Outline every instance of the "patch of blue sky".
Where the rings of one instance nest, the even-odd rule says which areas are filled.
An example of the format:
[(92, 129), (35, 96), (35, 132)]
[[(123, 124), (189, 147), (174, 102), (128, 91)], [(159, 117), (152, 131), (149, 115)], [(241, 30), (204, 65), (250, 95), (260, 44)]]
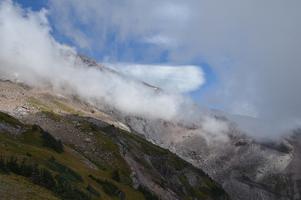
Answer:
[(29, 8), (34, 11), (40, 10), (42, 8), (47, 8), (48, 0), (16, 0), (12, 1), (15, 2), (22, 6), (24, 8)]

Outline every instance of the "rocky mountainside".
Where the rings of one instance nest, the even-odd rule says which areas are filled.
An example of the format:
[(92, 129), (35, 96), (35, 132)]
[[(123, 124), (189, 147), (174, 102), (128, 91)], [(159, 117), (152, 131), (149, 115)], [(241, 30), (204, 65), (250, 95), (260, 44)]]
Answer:
[[(46, 132), (55, 138), (61, 140), (65, 147), (77, 155), (77, 160), (81, 160), (88, 168), (84, 174), (79, 173), (83, 178), (80, 189), (86, 192), (88, 185), (94, 188), (103, 199), (111, 198), (142, 199), (228, 199), (223, 189), (233, 200), (299, 200), (301, 196), (300, 158), (301, 152), (301, 130), (296, 130), (282, 138), (274, 141), (259, 141), (243, 133), (226, 117), (220, 112), (205, 113), (218, 124), (227, 124), (227, 131), (216, 129), (213, 133), (205, 127), (213, 125), (201, 119), (193, 123), (175, 122), (157, 119), (127, 115), (101, 102), (92, 105), (82, 101), (76, 96), (68, 96), (53, 92), (51, 88), (47, 89), (31, 88), (22, 84), (18, 84), (8, 81), (0, 81), (0, 110), (13, 116), (22, 122), (22, 126), (29, 127), (34, 124), (42, 128), (40, 132)], [(89, 67), (94, 67), (106, 72), (116, 74), (124, 79), (128, 77), (95, 62), (85, 57), (78, 57)], [(109, 196), (102, 184), (106, 180), (118, 188), (118, 195)], [(23, 182), (29, 180), (22, 177), (13, 177), (3, 174), (7, 183), (12, 184), (21, 178)], [(26, 129), (11, 128), (1, 132), (9, 132), (13, 135), (22, 135)], [(142, 82), (137, 81), (137, 83), (161, 93), (161, 89)], [(88, 171), (92, 169), (101, 172), (101, 174), (94, 174)], [(9, 187), (0, 185), (0, 189), (9, 191)], [(61, 163), (74, 170), (76, 166)], [(96, 184), (97, 180), (102, 180), (100, 186)], [(101, 198), (92, 194), (92, 198)], [(43, 187), (35, 190), (46, 190)], [(61, 197), (54, 193), (55, 198)], [(113, 177), (119, 177), (117, 182)], [(38, 163), (43, 165), (44, 161)], [(177, 157), (181, 157), (185, 162)]]
[(194, 127), (188, 127), (181, 124), (159, 120), (145, 119), (129, 116), (123, 121), (136, 133), (142, 134), (149, 140), (165, 148), (167, 148), (195, 166), (205, 171), (227, 191), (232, 199), (243, 200), (276, 200), (274, 199), (289, 200), (293, 199), (297, 200), (301, 198), (301, 186), (300, 171), (301, 167), (300, 158), (300, 150), (301, 134), (300, 130), (293, 131), (291, 135), (288, 135), (279, 140), (271, 141), (258, 141), (242, 133), (232, 124), (224, 118), (220, 116), (216, 116), (216, 120), (221, 120), (229, 124), (230, 129), (225, 133), (221, 132), (218, 136), (206, 131), (202, 126), (202, 122)]
[(200, 169), (183, 160), (173, 153), (156, 145), (133, 133), (129, 127), (117, 119), (113, 113), (105, 112), (87, 103), (80, 101), (76, 96), (64, 96), (60, 94), (56, 94), (50, 90), (29, 87), (25, 85), (8, 81), (0, 81), (0, 199), (127, 199), (131, 200), (138, 199), (188, 200), (205, 199), (230, 199), (221, 186)]
[[(300, 158), (301, 130), (295, 130), (279, 139), (273, 140), (257, 140), (245, 134), (232, 122), (232, 118), (224, 113), (217, 111), (209, 111), (204, 115), (208, 115), (220, 124), (227, 124), (227, 131), (218, 130), (216, 134), (205, 128), (206, 124), (203, 119), (191, 124), (167, 121), (156, 119), (126, 115), (117, 111), (107, 110), (110, 115), (127, 126), (132, 132), (144, 137), (153, 143), (170, 150), (188, 162), (201, 169), (207, 173), (225, 189), (232, 199), (243, 200), (272, 200), (276, 199), (283, 200), (297, 200), (301, 198), (301, 182), (300, 173), (301, 165)], [(252, 120), (245, 117), (245, 121)]]

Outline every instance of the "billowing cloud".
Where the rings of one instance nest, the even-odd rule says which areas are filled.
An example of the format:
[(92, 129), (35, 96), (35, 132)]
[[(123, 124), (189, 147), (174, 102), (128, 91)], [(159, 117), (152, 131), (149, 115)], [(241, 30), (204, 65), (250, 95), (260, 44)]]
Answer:
[[(89, 67), (77, 57), (75, 49), (57, 42), (50, 33), (51, 29), (47, 20), (47, 11), (43, 10), (36, 12), (28, 10), (24, 10), (10, 1), (1, 1), (0, 6), (0, 78), (15, 81), (19, 81), (37, 87), (52, 87), (54, 91), (64, 94), (78, 95), (81, 99), (89, 102), (95, 105), (104, 104), (115, 108), (127, 114), (167, 119), (171, 119), (178, 118), (182, 108), (190, 100), (180, 95), (160, 92), (138, 81), (127, 78), (110, 70), (100, 69), (96, 67)], [(172, 76), (176, 75), (173, 71)]]
[[(114, 33), (117, 39), (113, 42), (118, 46), (123, 46), (130, 40), (144, 41), (157, 47), (156, 51), (168, 52), (168, 61), (172, 63), (189, 63), (196, 59), (206, 62), (212, 67), (218, 78), (218, 83), (215, 90), (205, 95), (209, 104), (213, 103), (230, 112), (266, 119), (274, 126), (279, 124), (287, 126), (300, 123), (301, 115), (301, 96), (300, 89), (301, 81), (300, 77), (301, 49), (301, 14), (300, 10), (301, 1), (297, 0), (284, 1), (280, 0), (249, 0), (245, 1), (235, 0), (230, 0), (222, 2), (217, 0), (189, 0), (185, 1), (177, 0), (156, 0), (152, 1), (142, 0), (130, 0), (124, 3), (106, 0), (91, 0), (87, 1), (75, 0), (50, 0), (50, 8), (55, 24), (62, 33), (74, 38), (74, 40), (84, 41), (93, 47), (93, 44), (104, 45), (110, 40), (110, 33)], [(75, 24), (76, 21), (92, 30), (87, 33)], [(60, 27), (67, 28), (68, 30), (60, 29)]]
[(107, 66), (121, 72), (126, 75), (138, 80), (148, 83), (154, 86), (165, 90), (166, 91), (174, 93), (185, 93), (193, 91), (198, 89), (204, 84), (205, 80), (204, 74), (200, 68), (196, 66), (178, 66), (156, 65), (128, 64), (124, 63), (120, 64), (113, 64), (107, 63), (106, 66)]

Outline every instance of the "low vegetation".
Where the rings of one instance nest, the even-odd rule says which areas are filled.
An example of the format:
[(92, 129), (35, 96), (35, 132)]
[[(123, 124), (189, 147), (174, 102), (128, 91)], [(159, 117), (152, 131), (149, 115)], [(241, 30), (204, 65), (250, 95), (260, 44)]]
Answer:
[(12, 173), (29, 178), (33, 183), (49, 189), (60, 197), (67, 200), (79, 199), (83, 200), (87, 200), (91, 199), (87, 194), (79, 189), (74, 185), (66, 178), (60, 174), (54, 175), (49, 169), (42, 167), (35, 163), (31, 163), (26, 160), (28, 159), (23, 159), (20, 161), (17, 157), (13, 156), (8, 157), (1, 155), (0, 160), (0, 171), (3, 173)]
[(5, 113), (1, 112), (0, 113), (0, 120), (3, 124), (3, 122), (8, 124), (14, 127), (14, 128), (18, 128), (16, 127), (22, 126), (22, 123), (18, 120)]
[[(0, 123), (8, 124), (13, 127), (18, 127), (19, 133), (0, 132), (0, 175), (9, 179), (9, 177), (21, 177), (25, 180), (42, 188), (49, 191), (54, 195), (48, 199), (85, 200), (95, 200), (99, 199), (118, 200), (130, 199), (131, 200), (156, 200), (160, 199), (151, 189), (141, 185), (135, 189), (132, 180), (132, 170), (124, 156), (129, 155), (140, 164), (146, 174), (150, 176), (153, 182), (164, 189), (173, 191), (182, 199), (208, 199), (225, 195), (224, 191), (203, 172), (194, 168), (188, 163), (182, 160), (167, 150), (161, 148), (135, 135), (112, 126), (99, 127), (84, 118), (79, 116), (71, 118), (77, 120), (78, 128), (82, 132), (93, 136), (93, 144), (95, 147), (92, 153), (82, 151), (75, 146), (65, 145), (39, 126), (35, 125), (27, 125), (6, 114), (0, 114)], [(193, 173), (198, 183), (192, 186), (188, 180), (186, 172)], [(69, 122), (66, 116), (64, 119), (56, 122), (57, 123)], [(94, 164), (97, 168), (91, 167), (84, 159)], [(3, 189), (0, 183), (0, 191)]]
[(102, 180), (93, 176), (94, 175), (89, 175), (90, 178), (97, 183), (102, 187), (105, 193), (111, 196), (121, 197), (119, 198), (124, 199), (125, 199), (125, 195), (124, 192), (121, 191), (116, 185), (109, 181), (105, 179), (106, 180)]

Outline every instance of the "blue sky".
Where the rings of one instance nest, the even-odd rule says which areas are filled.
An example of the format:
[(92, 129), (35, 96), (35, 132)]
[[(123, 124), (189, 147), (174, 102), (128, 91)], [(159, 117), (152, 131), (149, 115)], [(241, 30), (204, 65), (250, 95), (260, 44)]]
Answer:
[[(136, 40), (133, 38), (128, 38), (127, 40), (120, 42), (117, 37), (119, 36), (113, 31), (106, 33), (105, 48), (97, 48), (97, 45), (90, 48), (82, 48), (75, 42), (64, 34), (61, 34), (59, 30), (57, 30), (57, 26), (54, 25), (55, 21), (51, 15), (49, 15), (49, 21), (52, 28), (52, 34), (55, 39), (60, 42), (76, 47), (79, 52), (85, 55), (87, 55), (101, 62), (106, 61), (109, 57), (109, 61), (120, 62), (134, 63), (145, 64), (163, 64), (186, 65), (193, 65), (200, 66), (204, 72), (206, 79), (205, 84), (199, 89), (189, 94), (198, 102), (202, 102), (202, 96), (208, 91), (213, 88), (217, 80), (214, 72), (210, 65), (203, 60), (195, 58), (187, 61), (174, 62), (169, 59), (169, 55), (170, 53), (168, 49), (160, 48), (156, 47), (156, 45), (150, 44)], [(49, 9), (48, 0), (13, 0), (24, 8), (28, 8), (36, 11), (44, 8)], [(80, 23), (76, 23), (75, 26), (83, 31), (88, 35), (93, 35), (93, 32), (89, 31), (90, 26), (86, 26)]]
[(29, 8), (33, 10), (39, 10), (44, 7), (47, 7), (47, 4), (48, 0), (16, 0), (14, 1), (20, 4), (24, 7)]

